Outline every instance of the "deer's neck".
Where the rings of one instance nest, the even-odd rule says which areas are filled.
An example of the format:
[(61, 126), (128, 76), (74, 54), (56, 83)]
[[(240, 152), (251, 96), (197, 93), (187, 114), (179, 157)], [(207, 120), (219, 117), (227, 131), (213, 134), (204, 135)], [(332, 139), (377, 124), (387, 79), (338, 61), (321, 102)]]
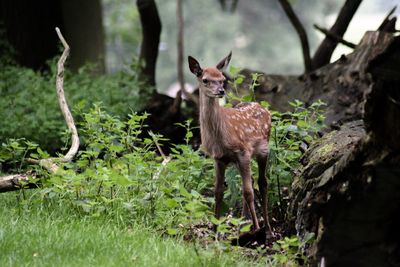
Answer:
[(200, 110), (199, 114), (200, 120), (200, 126), (202, 143), (205, 150), (210, 156), (219, 158), (223, 156), (223, 147), (224, 139), (223, 135), (225, 126), (223, 118), (224, 114), (223, 109), (224, 108), (219, 106), (218, 98), (211, 98), (206, 96), (202, 93), (200, 93)]

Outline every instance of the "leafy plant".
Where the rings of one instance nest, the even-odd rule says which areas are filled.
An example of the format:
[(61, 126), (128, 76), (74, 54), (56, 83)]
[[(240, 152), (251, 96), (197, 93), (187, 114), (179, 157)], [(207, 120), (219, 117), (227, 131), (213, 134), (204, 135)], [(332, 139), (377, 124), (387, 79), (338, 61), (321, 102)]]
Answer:
[[(0, 125), (0, 141), (9, 138), (25, 138), (39, 144), (44, 149), (54, 151), (63, 146), (61, 141), (66, 129), (65, 124), (58, 106), (55, 90), (56, 65), (55, 59), (49, 62), (50, 69), (45, 72), (36, 72), (30, 69), (11, 63), (4, 65), (0, 73), (0, 111), (2, 118)], [(66, 69), (64, 87), (70, 106), (74, 108), (74, 118), (80, 122), (80, 112), (86, 112), (90, 109), (91, 103), (100, 102), (114, 115), (124, 116), (132, 110), (139, 110), (145, 102), (139, 94), (139, 88), (145, 86), (139, 81), (136, 69), (130, 69), (124, 72), (102, 75), (93, 75), (93, 66), (88, 65), (73, 74)], [(134, 64), (132, 68), (136, 68)]]
[[(306, 107), (304, 103), (298, 100), (288, 103), (293, 107), (293, 111), (281, 112), (270, 110), (272, 117), (272, 126), (270, 134), (269, 146), (270, 150), (268, 174), (269, 188), (269, 205), (281, 212), (279, 217), (283, 218), (285, 207), (287, 200), (287, 193), (293, 178), (295, 170), (300, 166), (300, 159), (302, 154), (300, 148), (302, 144), (308, 144), (318, 137), (318, 133), (324, 126), (324, 108), (325, 104), (321, 101), (317, 101)], [(238, 96), (238, 87), (242, 86), (245, 77), (240, 73), (240, 69), (231, 66), (230, 70), (230, 74), (233, 78), (230, 84), (233, 91), (228, 94), (228, 99), (230, 102), (226, 106), (233, 106), (233, 103), (255, 101), (254, 89), (259, 85), (258, 81), (261, 74), (252, 73), (247, 95)], [(229, 199), (230, 206), (240, 206), (240, 178), (236, 170), (227, 170), (227, 182), (229, 190), (224, 196)], [(269, 108), (269, 104), (264, 100), (259, 103), (265, 108)], [(254, 161), (252, 167), (254, 173), (256, 173), (256, 165)], [(253, 187), (258, 188), (257, 182)]]
[(272, 249), (274, 252), (272, 255), (272, 259), (269, 263), (273, 266), (297, 266), (301, 265), (302, 266), (307, 265), (307, 257), (302, 253), (302, 249), (308, 244), (314, 241), (314, 235), (309, 233), (302, 241), (296, 236), (289, 237), (285, 237), (282, 239), (275, 242)]

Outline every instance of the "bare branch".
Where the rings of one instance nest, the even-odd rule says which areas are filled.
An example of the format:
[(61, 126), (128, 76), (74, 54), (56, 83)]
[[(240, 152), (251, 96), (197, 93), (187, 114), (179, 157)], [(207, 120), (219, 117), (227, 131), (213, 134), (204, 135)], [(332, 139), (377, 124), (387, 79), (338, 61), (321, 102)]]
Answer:
[(79, 148), (79, 139), (77, 129), (73, 118), (69, 108), (66, 100), (63, 86), (64, 80), (64, 64), (69, 54), (70, 49), (69, 46), (63, 37), (58, 27), (56, 27), (56, 31), (60, 40), (61, 40), (65, 49), (57, 64), (58, 68), (57, 73), (56, 86), (58, 99), (60, 108), (62, 112), (68, 128), (71, 134), (71, 139), (72, 143), (70, 148), (66, 155), (61, 159), (62, 162), (66, 162), (71, 161), (76, 154)]
[(306, 32), (303, 26), (298, 18), (294, 12), (290, 4), (287, 0), (279, 0), (279, 2), (284, 10), (289, 19), (296, 31), (300, 39), (301, 44), (305, 69), (306, 74), (307, 73), (309, 72), (313, 69), (310, 54), (310, 52), (308, 40)]
[(76, 154), (79, 148), (79, 138), (75, 124), (71, 113), (66, 100), (63, 86), (64, 80), (64, 65), (67, 58), (69, 54), (70, 48), (68, 44), (65, 40), (57, 26), (55, 29), (60, 40), (64, 46), (64, 50), (58, 62), (57, 66), (57, 70), (56, 87), (58, 100), (60, 108), (62, 112), (68, 128), (71, 134), (71, 139), (72, 143), (70, 148), (66, 155), (60, 158), (50, 158), (38, 160), (28, 158), (27, 161), (31, 163), (38, 164), (50, 172), (55, 173), (60, 167), (54, 162), (67, 162), (71, 161)]
[(334, 40), (339, 43), (343, 43), (342, 44), (354, 49), (356, 46), (356, 44), (349, 42), (345, 40), (339, 36), (330, 32), (330, 31), (315, 24), (314, 23), (314, 28), (318, 30), (330, 38)]
[(394, 6), (389, 12), (377, 30), (379, 31), (392, 32), (392, 33), (396, 32), (395, 26), (397, 19), (396, 17), (391, 18), (397, 7), (398, 6)]
[[(363, 0), (346, 0), (345, 4), (342, 7), (335, 22), (328, 32), (341, 38), (342, 38), (347, 29), (347, 28), (351, 21), (354, 15), (362, 1)], [(319, 68), (329, 63), (332, 55), (339, 41), (327, 35), (321, 43), (318, 48), (313, 57), (312, 64), (315, 69)]]

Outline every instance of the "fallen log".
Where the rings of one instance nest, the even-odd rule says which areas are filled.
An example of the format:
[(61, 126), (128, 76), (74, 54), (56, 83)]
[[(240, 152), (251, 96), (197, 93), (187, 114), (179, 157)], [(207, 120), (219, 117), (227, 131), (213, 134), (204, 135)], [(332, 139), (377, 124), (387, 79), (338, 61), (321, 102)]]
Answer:
[(312, 144), (304, 156), (302, 162), (303, 166), (293, 184), (292, 191), (292, 200), (287, 217), (291, 225), (301, 238), (312, 232), (316, 237), (315, 243), (306, 250), (313, 260), (311, 266), (400, 266), (399, 224), (400, 200), (400, 142), (400, 62), (400, 37), (387, 33), (373, 32), (366, 35), (358, 52), (348, 57), (351, 63), (346, 66), (347, 70), (341, 77), (351, 90), (357, 89), (358, 98), (354, 98), (355, 118), (361, 117), (361, 120), (342, 125), (338, 130), (331, 132)]
[(327, 104), (326, 119), (326, 124), (335, 128), (346, 122), (354, 120), (361, 119), (365, 95), (372, 83), (371, 78), (366, 69), (372, 61), (388, 49), (393, 40), (393, 34), (379, 31), (367, 32), (352, 53), (348, 55), (344, 55), (337, 61), (322, 67), (308, 74), (298, 76), (272, 75), (253, 70), (245, 69), (241, 71), (245, 78), (239, 89), (240, 94), (247, 94), (249, 86), (252, 82), (250, 74), (256, 72), (262, 74), (257, 80), (258, 86), (255, 87), (255, 97), (257, 101), (267, 100), (271, 105), (271, 109), (281, 111), (286, 111), (292, 109), (288, 102), (297, 99), (302, 101), (308, 105), (318, 100), (322, 100)]

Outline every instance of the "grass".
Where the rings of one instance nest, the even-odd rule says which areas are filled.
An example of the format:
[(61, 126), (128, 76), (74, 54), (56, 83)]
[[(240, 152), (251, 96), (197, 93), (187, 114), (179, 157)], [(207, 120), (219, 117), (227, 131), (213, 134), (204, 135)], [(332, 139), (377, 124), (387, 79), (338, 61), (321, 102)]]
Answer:
[(194, 244), (175, 238), (164, 237), (159, 233), (140, 225), (127, 226), (118, 224), (117, 220), (84, 216), (78, 216), (62, 207), (54, 208), (48, 208), (38, 204), (27, 208), (22, 203), (17, 197), (19, 192), (0, 193), (0, 266), (244, 266), (262, 264), (235, 253), (212, 249), (195, 248)]

